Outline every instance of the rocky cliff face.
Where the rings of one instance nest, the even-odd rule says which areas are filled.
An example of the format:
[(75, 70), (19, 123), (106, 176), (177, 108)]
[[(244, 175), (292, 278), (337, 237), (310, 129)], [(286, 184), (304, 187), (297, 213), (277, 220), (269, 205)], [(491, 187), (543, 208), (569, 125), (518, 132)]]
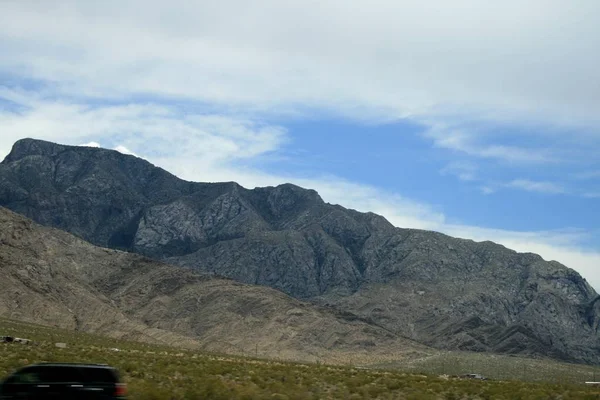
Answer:
[(442, 348), (538, 355), (589, 362), (600, 362), (599, 308), (598, 295), (577, 273), (556, 262), (547, 262), (535, 254), (520, 254), (490, 242), (477, 243), (432, 232), (395, 228), (382, 217), (371, 213), (361, 213), (323, 202), (316, 192), (288, 184), (248, 190), (234, 183), (196, 183), (183, 181), (143, 160), (108, 150), (64, 146), (33, 140), (23, 140), (16, 143), (11, 153), (0, 166), (0, 204), (44, 224), (69, 231), (94, 244), (127, 250), (197, 271), (228, 277), (242, 282), (272, 287), (293, 296), (357, 315), (395, 333)]

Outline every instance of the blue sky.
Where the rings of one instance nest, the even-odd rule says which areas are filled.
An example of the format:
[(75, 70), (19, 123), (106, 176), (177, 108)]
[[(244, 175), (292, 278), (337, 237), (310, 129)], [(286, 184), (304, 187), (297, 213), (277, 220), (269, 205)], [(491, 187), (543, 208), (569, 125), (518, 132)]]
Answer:
[[(600, 176), (585, 178), (585, 174), (600, 168), (594, 161), (592, 151), (589, 159), (569, 161), (569, 148), (564, 154), (557, 150), (556, 158), (564, 156), (565, 162), (553, 162), (512, 164), (478, 159), (434, 147), (424, 133), (424, 127), (405, 121), (372, 126), (337, 120), (320, 120), (287, 124), (292, 139), (274, 157), (261, 160), (258, 166), (265, 169), (275, 168), (289, 174), (299, 173), (316, 176), (325, 172), (345, 179), (366, 182), (392, 192), (401, 192), (406, 196), (432, 205), (445, 213), (455, 221), (481, 226), (490, 225), (502, 229), (525, 230), (549, 230), (567, 227), (578, 227), (593, 231), (600, 226), (600, 213), (596, 212), (599, 199), (589, 196), (600, 188)], [(543, 144), (519, 132), (514, 132), (514, 137), (501, 138), (499, 143), (523, 148), (530, 147), (534, 150)], [(543, 181), (551, 186), (535, 186)], [(342, 139), (332, 141), (331, 135)], [(470, 205), (464, 206), (467, 198)]]
[(310, 2), (272, 0), (204, 2), (171, 1), (167, 6), (155, 0), (104, 1), (58, 0), (51, 7), (34, 0), (3, 1), (0, 22), (0, 158), (7, 154), (16, 139), (31, 137), (78, 145), (98, 145), (143, 157), (186, 179), (201, 181), (237, 181), (248, 188), (290, 182), (317, 189), (326, 201), (381, 214), (398, 226), (429, 229), (476, 240), (493, 240), (520, 251), (533, 251), (580, 271), (598, 290), (600, 286), (600, 115), (600, 49), (599, 2), (591, 0), (564, 2), (543, 0), (490, 2), (459, 0), (455, 2), (368, 0)]

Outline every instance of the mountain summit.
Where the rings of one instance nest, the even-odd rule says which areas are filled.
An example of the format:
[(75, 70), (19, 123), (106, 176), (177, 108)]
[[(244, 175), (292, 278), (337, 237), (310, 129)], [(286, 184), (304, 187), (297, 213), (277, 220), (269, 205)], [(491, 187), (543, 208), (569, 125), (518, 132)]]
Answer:
[(396, 228), (382, 217), (372, 213), (362, 213), (324, 202), (316, 192), (289, 184), (248, 190), (235, 183), (197, 183), (184, 181), (142, 159), (105, 149), (65, 146), (26, 138), (16, 143), (12, 151), (0, 165), (0, 204), (41, 224), (62, 229), (96, 245), (134, 252), (171, 264), (252, 284), (269, 286), (292, 296), (352, 315), (396, 334), (439, 348), (531, 355), (594, 363), (600, 363), (600, 303), (598, 295), (578, 273), (556, 262), (547, 262), (535, 254), (515, 252), (495, 243), (457, 239), (435, 232)]

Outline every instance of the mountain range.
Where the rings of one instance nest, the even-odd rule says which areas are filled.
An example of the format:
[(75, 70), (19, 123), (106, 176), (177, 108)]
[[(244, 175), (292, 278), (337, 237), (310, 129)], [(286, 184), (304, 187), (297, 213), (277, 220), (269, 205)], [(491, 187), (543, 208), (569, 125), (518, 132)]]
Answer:
[[(255, 317), (270, 322), (276, 317), (260, 306), (261, 300), (301, 304), (334, 324), (342, 324), (349, 333), (366, 329), (373, 338), (350, 340), (353, 351), (370, 351), (402, 342), (403, 348), (418, 348), (416, 342), (439, 349), (476, 351), (548, 357), (587, 363), (600, 363), (600, 303), (598, 294), (576, 271), (531, 253), (518, 253), (497, 244), (453, 238), (440, 233), (395, 227), (379, 214), (363, 213), (324, 202), (317, 192), (289, 184), (248, 190), (233, 182), (221, 183), (200, 183), (184, 181), (142, 159), (110, 150), (62, 145), (31, 139), (19, 140), (0, 166), (0, 205), (43, 225), (64, 230), (93, 245), (111, 249), (118, 258), (132, 260), (123, 279), (129, 281), (145, 280), (148, 291), (130, 292), (126, 301), (136, 312), (120, 303), (113, 306), (150, 329), (159, 329), (202, 343), (202, 332), (224, 326), (229, 335), (244, 337), (243, 328), (220, 324), (221, 309), (200, 303), (174, 306), (169, 294), (166, 306), (157, 300), (163, 280), (196, 280), (197, 294), (213, 290), (221, 296), (215, 304), (227, 303), (226, 289), (210, 289), (217, 281), (252, 292), (255, 302), (243, 300)], [(105, 283), (88, 278), (109, 273), (90, 256), (90, 267), (94, 272), (82, 281), (112, 301), (123, 290), (114, 280), (113, 269), (122, 261), (117, 261)], [(179, 306), (205, 323), (200, 331), (170, 317)], [(320, 324), (300, 323), (301, 332), (317, 332)], [(311, 349), (326, 349), (324, 337), (315, 337)], [(285, 330), (289, 323), (283, 319), (276, 329)], [(277, 309), (297, 308), (280, 305)], [(269, 337), (276, 343), (284, 339)], [(98, 252), (109, 251), (90, 246)], [(8, 305), (4, 313), (12, 312)]]

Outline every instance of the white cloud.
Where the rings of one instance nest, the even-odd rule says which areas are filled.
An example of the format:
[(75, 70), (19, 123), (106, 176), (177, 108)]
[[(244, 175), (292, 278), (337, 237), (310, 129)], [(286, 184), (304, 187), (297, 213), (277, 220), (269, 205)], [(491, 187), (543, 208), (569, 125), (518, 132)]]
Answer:
[[(57, 0), (49, 8), (34, 0), (4, 1), (0, 25), (0, 70), (41, 80), (63, 93), (114, 96), (135, 93), (185, 97), (199, 101), (283, 112), (304, 107), (327, 109), (358, 118), (381, 118), (466, 113), (492, 119), (517, 118), (563, 124), (597, 124), (599, 93), (591, 83), (600, 80), (598, 45), (600, 30), (596, 20), (600, 7), (596, 1), (567, 2), (539, 0), (526, 2), (509, 0), (493, 5), (474, 0), (432, 1), (355, 0), (350, 7), (341, 0), (325, 0), (315, 3), (295, 1), (257, 0), (250, 5), (242, 0), (222, 1), (218, 3), (174, 0), (167, 4), (154, 0), (104, 1), (100, 7), (96, 1)], [(491, 148), (488, 154), (503, 153), (505, 149)]]
[(138, 155), (130, 150), (126, 147), (122, 145), (118, 145), (113, 149), (123, 154), (137, 156), (135, 157), (139, 157)]
[(496, 192), (496, 189), (490, 186), (483, 186), (479, 188), (483, 194), (488, 195), (492, 194)]
[(483, 194), (489, 195), (504, 189), (513, 189), (542, 194), (551, 195), (557, 195), (562, 194), (571, 196), (575, 196), (583, 198), (596, 198), (600, 197), (600, 193), (592, 190), (586, 190), (585, 188), (569, 189), (560, 183), (549, 181), (541, 181), (519, 178), (521, 179), (514, 179), (508, 182), (501, 183), (495, 182), (488, 182), (479, 188)]
[(451, 126), (437, 122), (428, 121), (430, 127), (423, 135), (432, 140), (435, 146), (471, 156), (476, 158), (497, 160), (509, 163), (526, 164), (547, 163), (556, 161), (549, 149), (542, 149), (538, 148), (534, 150), (521, 147), (487, 143), (494, 138), (488, 138), (485, 132), (480, 132), (476, 129), (471, 129), (460, 127)]
[(591, 171), (587, 171), (580, 173), (575, 176), (576, 179), (581, 180), (591, 180), (600, 178), (600, 170), (593, 170)]
[(453, 162), (447, 165), (439, 171), (443, 175), (451, 175), (456, 176), (459, 180), (464, 181), (472, 181), (477, 180), (477, 166), (471, 162), (463, 161), (456, 161), (458, 162)]
[[(115, 150), (123, 154), (137, 156), (135, 157), (140, 157), (126, 147), (122, 145), (117, 145), (117, 146), (112, 149)], [(79, 145), (79, 146), (85, 147), (89, 147), (98, 148), (102, 147), (100, 143), (96, 142), (91, 142)]]
[(541, 181), (535, 181), (527, 179), (515, 179), (504, 186), (511, 188), (519, 189), (531, 192), (535, 192), (547, 194), (561, 194), (566, 193), (565, 188), (558, 184), (553, 182)]
[[(183, 158), (187, 157), (199, 160), (206, 164), (215, 165), (222, 161), (243, 160), (274, 150), (282, 143), (285, 137), (285, 130), (278, 126), (262, 124), (253, 120), (218, 114), (182, 113), (174, 107), (154, 104), (136, 104), (91, 106), (80, 103), (52, 100), (39, 100), (21, 93), (19, 97), (20, 111), (0, 110), (0, 124), (3, 128), (0, 140), (0, 154), (2, 158), (9, 152), (13, 143), (24, 136), (76, 145), (86, 140), (94, 139), (105, 147), (114, 148), (124, 153), (137, 153), (157, 157), (178, 155)], [(0, 92), (0, 99), (15, 94), (6, 90), (4, 94)], [(17, 101), (17, 96), (12, 96), (13, 100)]]

